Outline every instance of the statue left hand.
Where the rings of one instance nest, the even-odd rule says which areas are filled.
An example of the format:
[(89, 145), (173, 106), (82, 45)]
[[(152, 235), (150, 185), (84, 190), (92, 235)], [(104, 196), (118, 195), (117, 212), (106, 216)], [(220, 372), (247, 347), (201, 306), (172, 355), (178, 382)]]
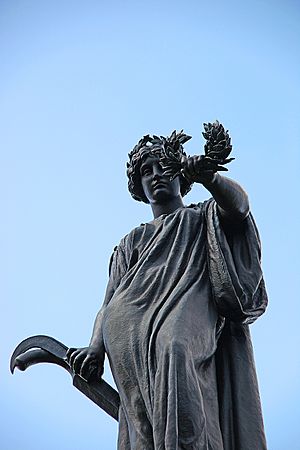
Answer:
[(215, 164), (211, 164), (204, 156), (205, 155), (197, 156), (196, 155), (187, 158), (183, 158), (181, 162), (183, 167), (182, 172), (185, 177), (189, 180), (193, 182), (197, 182), (202, 184), (206, 184), (212, 182), (215, 176), (216, 171)]

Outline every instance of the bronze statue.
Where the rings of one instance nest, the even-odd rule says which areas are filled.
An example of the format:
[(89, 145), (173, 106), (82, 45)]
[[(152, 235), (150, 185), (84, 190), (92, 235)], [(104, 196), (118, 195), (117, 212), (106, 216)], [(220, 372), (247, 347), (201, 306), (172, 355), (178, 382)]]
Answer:
[[(22, 342), (12, 357), (12, 369), (16, 366), (22, 369), (37, 362), (52, 360), (68, 369), (74, 377), (74, 384), (119, 421), (118, 450), (266, 450), (260, 403), (248, 325), (265, 311), (267, 300), (260, 264), (260, 244), (257, 230), (250, 212), (247, 194), (237, 183), (219, 174), (232, 159), (228, 157), (231, 151), (230, 137), (220, 123), (205, 124), (205, 155), (187, 157), (182, 146), (190, 137), (181, 132), (173, 132), (170, 137), (144, 136), (130, 153), (127, 170), (129, 190), (134, 199), (151, 204), (154, 220), (137, 227), (124, 237), (115, 249), (111, 259), (109, 280), (103, 305), (97, 316), (89, 346), (80, 349), (68, 348), (49, 337), (36, 337)], [(213, 196), (207, 202), (185, 206), (182, 199), (194, 182), (202, 184)], [(105, 353), (108, 357), (118, 392), (113, 391), (102, 379)], [(28, 349), (32, 354), (26, 357)]]

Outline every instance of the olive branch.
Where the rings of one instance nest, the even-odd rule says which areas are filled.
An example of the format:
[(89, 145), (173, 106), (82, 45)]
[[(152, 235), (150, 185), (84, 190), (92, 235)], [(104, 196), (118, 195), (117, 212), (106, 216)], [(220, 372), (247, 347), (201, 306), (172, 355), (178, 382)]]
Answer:
[[(206, 140), (204, 146), (204, 155), (201, 155), (200, 165), (199, 170), (210, 170), (214, 172), (219, 171), (228, 171), (228, 169), (224, 166), (236, 158), (228, 158), (232, 150), (231, 139), (227, 130), (224, 129), (223, 125), (216, 120), (214, 123), (204, 123), (204, 132), (201, 133)], [(163, 153), (160, 160), (165, 175), (169, 177), (172, 181), (176, 177), (181, 174), (186, 158), (182, 153), (182, 145), (190, 139), (191, 137), (184, 134), (182, 129), (178, 134), (175, 130), (165, 142)]]

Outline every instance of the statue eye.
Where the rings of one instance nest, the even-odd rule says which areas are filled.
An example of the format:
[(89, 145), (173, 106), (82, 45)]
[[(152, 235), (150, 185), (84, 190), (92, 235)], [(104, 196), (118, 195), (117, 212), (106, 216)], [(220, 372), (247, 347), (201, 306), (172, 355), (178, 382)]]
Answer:
[(151, 175), (151, 171), (152, 172), (150, 167), (148, 166), (144, 166), (141, 171), (142, 176), (146, 176)]

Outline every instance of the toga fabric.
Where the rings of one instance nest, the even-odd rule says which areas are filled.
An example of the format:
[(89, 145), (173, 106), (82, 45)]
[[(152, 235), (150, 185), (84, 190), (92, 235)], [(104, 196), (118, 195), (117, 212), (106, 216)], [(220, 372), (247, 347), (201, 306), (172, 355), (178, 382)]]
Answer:
[(266, 448), (256, 376), (248, 325), (264, 312), (267, 302), (260, 264), (260, 246), (258, 234), (251, 215), (237, 228), (221, 226), (214, 199), (203, 203), (182, 208), (140, 226), (124, 237), (112, 256), (109, 281), (102, 310), (102, 328), (105, 347), (121, 401), (119, 421), (118, 450), (262, 450)]

